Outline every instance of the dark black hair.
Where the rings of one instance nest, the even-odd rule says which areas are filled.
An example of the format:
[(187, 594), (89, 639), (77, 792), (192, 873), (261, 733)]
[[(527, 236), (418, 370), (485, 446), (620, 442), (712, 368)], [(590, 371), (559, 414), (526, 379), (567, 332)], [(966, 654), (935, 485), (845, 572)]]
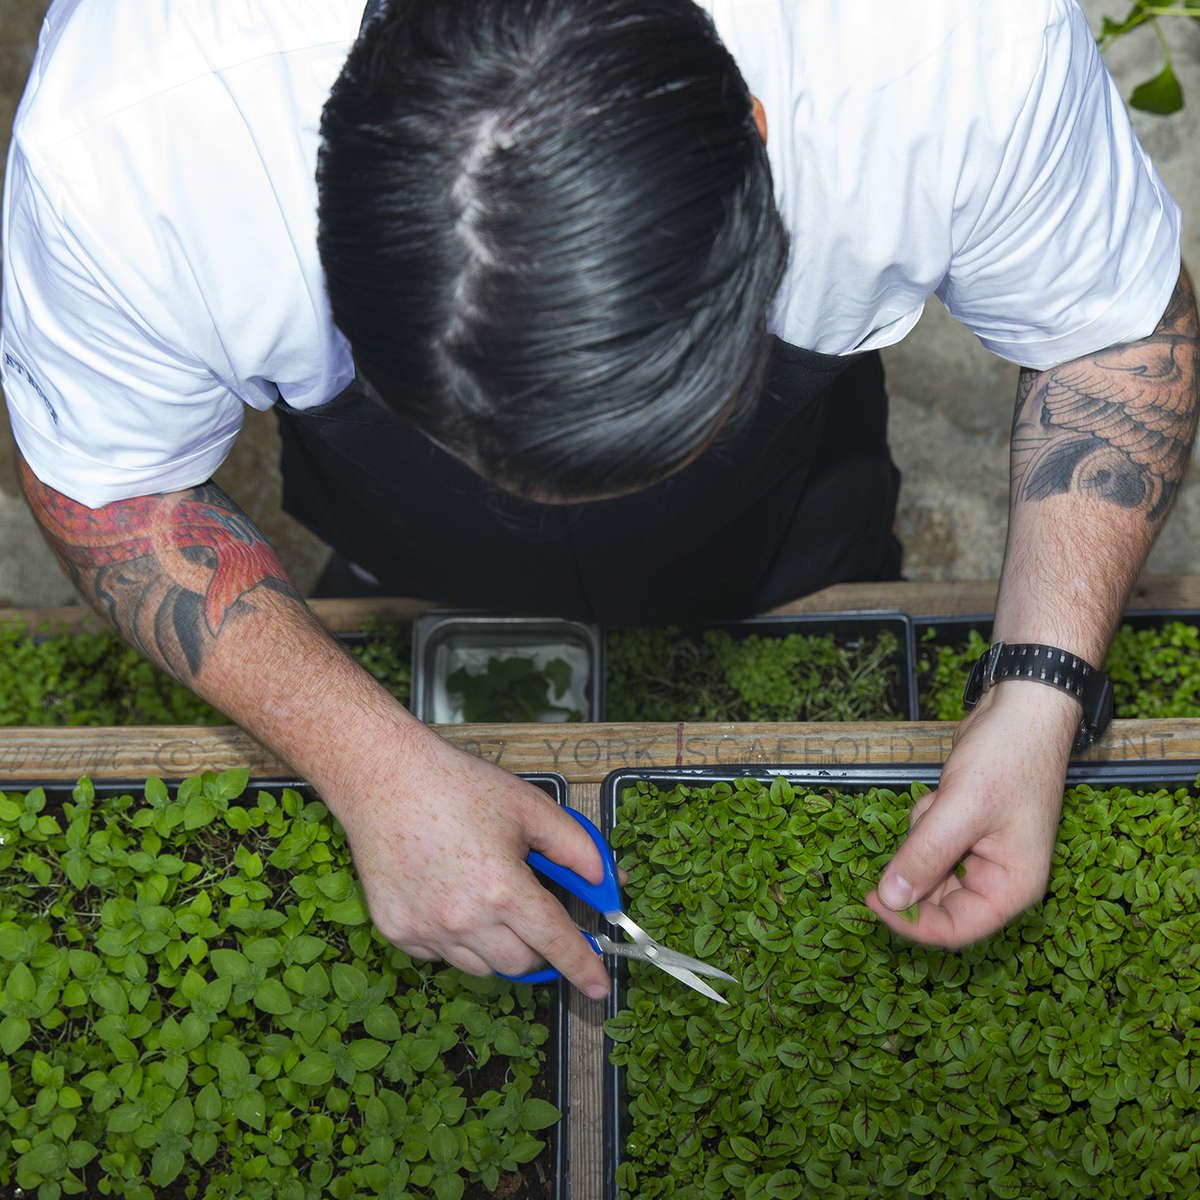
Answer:
[(570, 499), (635, 489), (661, 478), (705, 446), (726, 419), (755, 405), (766, 354), (766, 312), (787, 260), (787, 241), (774, 202), (771, 174), (745, 82), (706, 15), (690, 0), (392, 0), (358, 38), (324, 108), (318, 169), (319, 249), (335, 320), (350, 342), (360, 374), (383, 402), (488, 478), (515, 493)]

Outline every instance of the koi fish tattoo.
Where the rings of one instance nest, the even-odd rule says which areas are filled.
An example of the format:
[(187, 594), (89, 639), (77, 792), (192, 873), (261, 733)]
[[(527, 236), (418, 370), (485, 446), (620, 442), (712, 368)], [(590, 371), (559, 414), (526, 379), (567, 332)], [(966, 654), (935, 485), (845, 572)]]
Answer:
[(23, 462), (20, 473), (31, 508), (47, 539), (82, 595), (146, 656), (161, 664), (186, 683), (198, 673), (206, 651), (231, 621), (278, 598), (301, 599), (271, 547), (247, 516), (216, 486), (208, 483), (182, 492), (117, 501), (94, 510), (73, 501), (37, 480)]
[(1111, 348), (1043, 372), (1021, 369), (1012, 435), (1013, 496), (1028, 502), (1071, 492), (1090, 494), (1127, 509), (1141, 511), (1151, 524), (1163, 520), (1191, 455), (1200, 396), (1200, 330), (1194, 298), (1187, 273), (1183, 272), (1157, 329), (1145, 340)]

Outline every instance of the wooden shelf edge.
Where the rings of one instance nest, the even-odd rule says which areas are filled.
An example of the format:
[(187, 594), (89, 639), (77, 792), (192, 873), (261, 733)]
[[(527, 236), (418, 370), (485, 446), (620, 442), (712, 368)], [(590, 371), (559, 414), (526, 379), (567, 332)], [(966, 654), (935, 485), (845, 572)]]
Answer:
[[(802, 614), (836, 612), (899, 611), (918, 617), (989, 614), (993, 611), (998, 582), (993, 580), (913, 581), (838, 584), (769, 610), (773, 614)], [(409, 623), (420, 613), (443, 606), (413, 597), (383, 597), (379, 598), (311, 599), (307, 602), (325, 626), (335, 632), (357, 632), (370, 615), (375, 614), (382, 620)], [(1139, 580), (1129, 598), (1126, 611), (1153, 609), (1200, 610), (1200, 575), (1148, 575)], [(0, 622), (22, 620), (31, 629), (44, 625), (94, 632), (108, 627), (86, 606), (74, 605), (54, 608), (0, 608)]]
[[(939, 765), (950, 751), (955, 724), (950, 722), (823, 724), (667, 724), (461, 725), (433, 727), (449, 742), (514, 772), (557, 771), (571, 783), (598, 783), (615, 769), (760, 764), (831, 766)], [(71, 781), (85, 774), (94, 780), (178, 779), (205, 770), (248, 769), (255, 778), (292, 778), (291, 769), (238, 727), (155, 726), (110, 728), (88, 727), (47, 728), (11, 727), (0, 729), (0, 786)], [(1200, 761), (1200, 720), (1118, 720), (1083, 762)]]

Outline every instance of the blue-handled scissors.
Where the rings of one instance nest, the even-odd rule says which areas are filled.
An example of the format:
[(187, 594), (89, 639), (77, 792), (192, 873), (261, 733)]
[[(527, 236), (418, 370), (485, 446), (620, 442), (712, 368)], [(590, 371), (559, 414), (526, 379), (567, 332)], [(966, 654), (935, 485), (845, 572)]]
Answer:
[[(661, 945), (623, 912), (613, 851), (597, 827), (579, 811), (562, 806), (589, 833), (600, 854), (604, 867), (604, 878), (599, 884), (592, 884), (574, 872), (536, 852), (531, 852), (526, 859), (529, 865), (564, 888), (602, 914), (606, 921), (624, 930), (631, 941), (618, 942), (602, 934), (580, 930), (597, 954), (607, 954), (650, 962), (719, 1004), (728, 1002), (698, 976), (702, 974), (737, 983), (735, 977), (696, 958), (673, 951)], [(560, 972), (550, 966), (521, 976), (509, 977), (521, 982), (536, 983), (547, 982), (560, 977)]]

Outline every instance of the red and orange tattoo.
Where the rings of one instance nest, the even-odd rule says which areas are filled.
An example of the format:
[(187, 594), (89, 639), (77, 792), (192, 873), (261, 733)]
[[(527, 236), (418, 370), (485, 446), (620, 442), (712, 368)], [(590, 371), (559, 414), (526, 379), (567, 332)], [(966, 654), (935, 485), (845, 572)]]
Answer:
[(199, 671), (204, 651), (235, 616), (285, 597), (300, 599), (272, 548), (246, 515), (216, 486), (208, 483), (185, 491), (128, 499), (90, 510), (40, 482), (22, 462), (21, 477), (30, 506), (49, 543), (84, 597), (139, 649), (186, 682)]

